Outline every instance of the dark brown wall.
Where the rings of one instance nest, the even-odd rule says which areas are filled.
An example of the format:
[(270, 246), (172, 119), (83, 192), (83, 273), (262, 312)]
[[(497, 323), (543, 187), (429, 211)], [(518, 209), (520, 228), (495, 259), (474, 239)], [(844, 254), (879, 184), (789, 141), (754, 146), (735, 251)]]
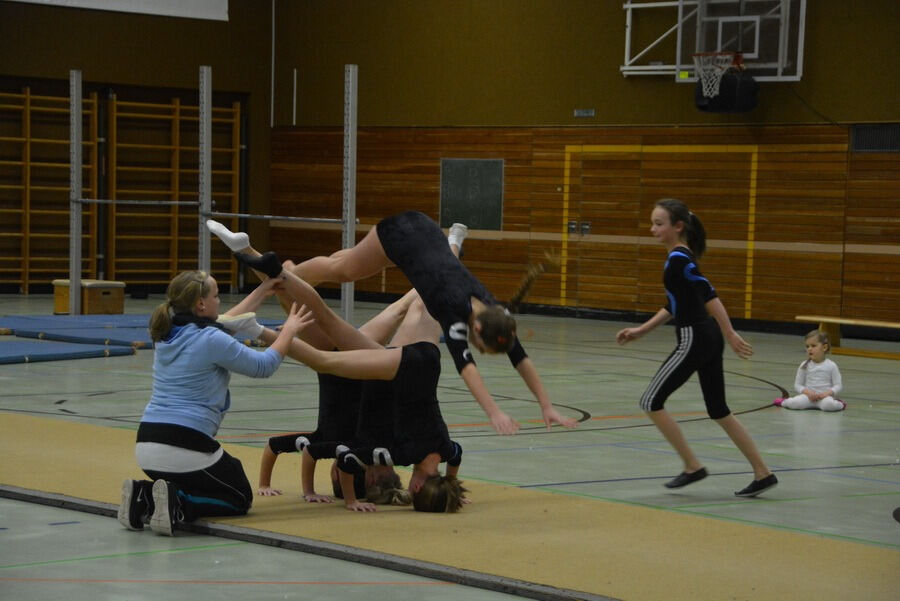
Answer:
[[(619, 70), (624, 54), (625, 16), (621, 2), (607, 0), (458, 0), (451, 2), (412, 0), (369, 2), (338, 0), (326, 2), (281, 2), (277, 4), (276, 124), (291, 124), (292, 68), (299, 69), (298, 126), (341, 124), (343, 64), (359, 64), (359, 119), (361, 125), (416, 126), (449, 126), (650, 124), (795, 123), (890, 121), (900, 120), (894, 79), (885, 73), (885, 57), (897, 52), (900, 35), (900, 3), (890, 0), (851, 2), (840, 0), (808, 1), (803, 81), (792, 83), (762, 83), (760, 107), (745, 115), (708, 115), (695, 110), (692, 85), (676, 84), (670, 76), (623, 77)], [(574, 119), (574, 108), (596, 108), (594, 119)], [(660, 19), (655, 31), (662, 33), (676, 21)]]

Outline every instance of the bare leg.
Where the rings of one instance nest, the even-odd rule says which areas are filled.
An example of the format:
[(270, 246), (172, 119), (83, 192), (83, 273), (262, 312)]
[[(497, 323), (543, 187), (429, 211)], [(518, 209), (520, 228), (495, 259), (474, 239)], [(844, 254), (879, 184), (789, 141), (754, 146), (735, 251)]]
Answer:
[(292, 272), (313, 287), (323, 282), (346, 282), (355, 281), (374, 275), (392, 264), (386, 255), (377, 234), (376, 228), (372, 228), (364, 238), (357, 245), (350, 249), (342, 249), (329, 256), (321, 256), (312, 258), (297, 265), (293, 268)]
[(403, 321), (411, 304), (416, 301), (419, 297), (415, 289), (411, 289), (402, 297), (390, 305), (377, 315), (361, 326), (359, 330), (373, 340), (383, 345), (387, 344)]
[(688, 473), (693, 473), (703, 467), (691, 450), (687, 443), (680, 428), (677, 423), (665, 409), (646, 413), (666, 439), (679, 455), (684, 463), (684, 471)]
[(422, 341), (428, 341), (438, 345), (441, 334), (441, 328), (437, 321), (429, 314), (421, 299), (417, 297), (408, 310), (391, 343), (392, 346), (401, 346)]
[(382, 349), (383, 347), (345, 321), (330, 308), (325, 303), (314, 288), (287, 269), (282, 272), (284, 279), (283, 286), (286, 292), (299, 303), (304, 304), (312, 311), (316, 323), (321, 329), (333, 342), (336, 347), (341, 350), (366, 349)]
[(753, 440), (747, 431), (734, 415), (731, 414), (723, 418), (715, 420), (728, 435), (737, 447), (749, 462), (753, 468), (755, 480), (760, 480), (771, 474), (771, 472), (764, 462)]

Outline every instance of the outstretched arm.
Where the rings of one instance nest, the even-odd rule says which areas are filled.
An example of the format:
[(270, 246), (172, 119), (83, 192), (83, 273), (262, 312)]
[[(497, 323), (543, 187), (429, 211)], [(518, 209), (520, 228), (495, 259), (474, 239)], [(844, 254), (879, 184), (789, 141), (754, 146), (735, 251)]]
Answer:
[(281, 495), (282, 491), (271, 487), (271, 477), (277, 457), (268, 444), (266, 444), (261, 461), (258, 489), (258, 494), (262, 496), (274, 496)]
[(281, 280), (277, 278), (265, 278), (259, 285), (235, 306), (225, 312), (225, 315), (238, 315), (249, 312), (255, 312), (267, 297), (275, 293), (274, 288)]
[(344, 497), (345, 508), (351, 511), (372, 512), (376, 511), (375, 504), (359, 501), (356, 497), (354, 487), (353, 474), (339, 470), (339, 477), (342, 493)]
[(667, 309), (662, 308), (652, 317), (645, 322), (641, 326), (622, 329), (616, 334), (616, 339), (619, 344), (623, 344), (639, 338), (656, 328), (656, 327), (669, 321), (672, 316)]
[(297, 333), (313, 322), (312, 316), (306, 312), (302, 312), (295, 304), (291, 308), (286, 320), (282, 326), (281, 330), (270, 347), (280, 352), (283, 356), (289, 354), (290, 346)]
[(489, 418), (493, 427), (497, 433), (505, 435), (515, 434), (520, 426), (518, 422), (501, 410), (487, 389), (475, 364), (470, 362), (462, 370), (460, 374), (475, 399)]
[(315, 478), (316, 460), (305, 447), (301, 454), (301, 482), (303, 498), (306, 502), (315, 503), (333, 503), (332, 496), (316, 494), (314, 480)]
[(541, 406), (543, 419), (548, 429), (556, 422), (565, 427), (574, 428), (577, 424), (577, 420), (562, 416), (551, 403), (534, 364), (529, 357), (527, 357), (519, 362), (516, 369)]

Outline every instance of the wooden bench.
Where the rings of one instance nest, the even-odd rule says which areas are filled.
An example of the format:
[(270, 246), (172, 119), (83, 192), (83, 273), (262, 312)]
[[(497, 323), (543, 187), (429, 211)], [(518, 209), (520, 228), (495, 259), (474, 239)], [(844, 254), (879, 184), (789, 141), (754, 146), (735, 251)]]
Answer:
[(887, 351), (847, 348), (841, 346), (841, 325), (847, 325), (879, 328), (900, 329), (900, 323), (892, 322), (812, 315), (798, 315), (794, 318), (798, 321), (818, 323), (818, 329), (826, 334), (829, 338), (832, 354), (838, 354), (900, 360), (900, 353)]

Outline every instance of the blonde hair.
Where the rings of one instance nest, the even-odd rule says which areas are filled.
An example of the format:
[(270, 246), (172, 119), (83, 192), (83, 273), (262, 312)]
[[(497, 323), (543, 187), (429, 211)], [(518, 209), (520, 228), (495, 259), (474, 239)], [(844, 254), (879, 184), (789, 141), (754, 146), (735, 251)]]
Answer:
[(819, 343), (827, 346), (826, 353), (830, 350), (830, 341), (828, 335), (820, 330), (816, 329), (809, 332), (804, 336), (804, 341), (808, 340), (815, 337)]
[(207, 296), (210, 292), (211, 288), (208, 282), (209, 276), (207, 272), (199, 270), (183, 271), (173, 278), (169, 284), (166, 293), (166, 301), (157, 306), (150, 318), (149, 327), (151, 338), (154, 342), (165, 339), (171, 330), (173, 315), (177, 313), (192, 313), (197, 301)]
[(462, 506), (466, 490), (455, 476), (443, 476), (437, 474), (427, 478), (418, 492), (414, 493), (412, 497), (413, 505), (415, 511), (445, 513), (456, 513)]

